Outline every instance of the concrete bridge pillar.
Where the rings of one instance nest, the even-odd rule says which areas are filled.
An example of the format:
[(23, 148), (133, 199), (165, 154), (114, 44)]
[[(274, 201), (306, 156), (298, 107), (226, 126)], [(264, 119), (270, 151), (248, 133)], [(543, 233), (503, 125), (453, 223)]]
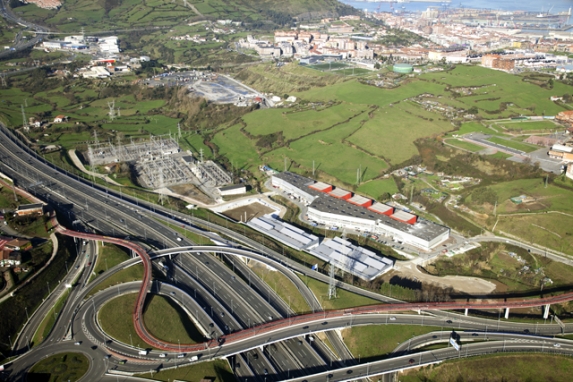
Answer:
[(510, 310), (511, 309), (507, 308), (506, 307), (505, 314), (504, 318), (507, 319), (509, 318), (509, 314)]
[(419, 308), (417, 311), (418, 315), (421, 315), (421, 311)]
[(466, 308), (464, 314), (466, 316), (468, 316), (468, 310), (470, 309)]
[(168, 255), (170, 260), (172, 260), (172, 254), (170, 254)]
[(543, 318), (546, 319), (548, 318), (550, 309), (550, 304), (546, 304), (544, 307), (544, 309)]

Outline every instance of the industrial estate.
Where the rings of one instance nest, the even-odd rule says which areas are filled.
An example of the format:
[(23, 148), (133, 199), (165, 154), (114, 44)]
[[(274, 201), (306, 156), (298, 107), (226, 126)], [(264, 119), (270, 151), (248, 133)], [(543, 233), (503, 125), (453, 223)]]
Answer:
[(570, 3), (499, 5), (512, 8), (495, 10), (444, 1), (373, 1), (287, 0), (277, 3), (249, 0), (101, 1), (0, 0), (0, 210), (0, 381), (351, 381), (570, 380), (573, 322), (573, 32)]

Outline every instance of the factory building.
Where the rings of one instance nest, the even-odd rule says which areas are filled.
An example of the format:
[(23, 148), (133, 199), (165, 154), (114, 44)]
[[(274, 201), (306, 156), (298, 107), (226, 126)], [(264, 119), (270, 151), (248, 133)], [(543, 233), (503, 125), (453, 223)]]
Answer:
[(248, 222), (247, 225), (252, 228), (267, 235), (288, 246), (297, 250), (309, 250), (319, 245), (319, 238), (313, 234), (309, 234), (302, 230), (287, 223), (269, 216), (262, 216), (264, 217), (255, 218)]
[(354, 245), (348, 241), (337, 237), (333, 239), (326, 239), (318, 246), (307, 252), (318, 258), (367, 281), (370, 281), (393, 268), (393, 262), (391, 259), (377, 255), (373, 252), (363, 248)]
[(336, 188), (331, 191), (327, 191), (333, 186), (289, 172), (272, 175), (272, 185), (302, 200), (308, 207), (307, 211), (308, 219), (324, 225), (365, 231), (381, 235), (391, 236), (397, 240), (424, 250), (429, 250), (449, 238), (450, 228), (419, 218), (415, 215), (405, 211), (397, 210), (390, 206), (380, 203), (369, 205), (370, 199), (355, 195), (353, 198), (350, 192)]

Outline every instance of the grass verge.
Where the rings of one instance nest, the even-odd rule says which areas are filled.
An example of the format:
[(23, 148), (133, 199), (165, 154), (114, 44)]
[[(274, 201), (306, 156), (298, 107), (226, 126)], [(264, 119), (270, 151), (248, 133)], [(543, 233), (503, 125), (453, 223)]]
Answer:
[(375, 300), (346, 291), (347, 290), (337, 289), (336, 292), (337, 296), (332, 299), (328, 299), (328, 284), (303, 276), (299, 276), (312, 291), (316, 295), (324, 309), (330, 310), (333, 309), (340, 309), (359, 306), (378, 304), (381, 302)]
[(63, 308), (68, 297), (70, 289), (68, 288), (64, 294), (58, 300), (47, 314), (38, 327), (34, 335), (32, 343), (32, 347), (39, 345), (50, 333), (55, 323), (57, 317)]
[(269, 269), (260, 263), (255, 262), (251, 269), (272, 289), (278, 294), (280, 298), (287, 302), (295, 313), (298, 314), (309, 312), (310, 307), (296, 287), (287, 277), (278, 272), (269, 270)]
[(105, 244), (104, 246), (100, 246), (97, 261), (94, 267), (93, 273), (90, 278), (90, 282), (98, 276), (114, 266), (123, 262), (130, 258), (128, 254), (121, 248), (115, 245), (111, 244)]
[(148, 373), (136, 375), (137, 377), (146, 378), (150, 378), (161, 381), (169, 381), (182, 380), (192, 382), (199, 382), (208, 376), (210, 381), (215, 382), (235, 382), (236, 380), (227, 362), (223, 360), (218, 360), (210, 362), (205, 362), (197, 364), (159, 372), (152, 375)]
[(484, 356), (460, 360), (449, 361), (442, 364), (409, 371), (400, 376), (400, 381), (407, 382), (430, 381), (440, 382), (445, 381), (543, 381), (568, 381), (573, 371), (573, 358), (557, 355), (529, 354), (513, 354), (502, 356), (496, 355)]
[(87, 297), (91, 296), (100, 291), (108, 288), (113, 285), (135, 281), (141, 280), (143, 277), (143, 268), (142, 264), (137, 264), (124, 269), (104, 280), (95, 286), (90, 292)]
[(46, 358), (35, 364), (27, 374), (27, 381), (38, 381), (63, 382), (72, 380), (76, 381), (78, 380), (87, 373), (89, 366), (89, 360), (84, 355), (77, 353), (60, 353)]
[(346, 345), (355, 357), (360, 357), (361, 361), (368, 362), (385, 358), (390, 353), (401, 343), (414, 337), (434, 331), (439, 330), (441, 328), (413, 325), (401, 325), (397, 327), (396, 325), (371, 325), (354, 327), (342, 330), (342, 336)]

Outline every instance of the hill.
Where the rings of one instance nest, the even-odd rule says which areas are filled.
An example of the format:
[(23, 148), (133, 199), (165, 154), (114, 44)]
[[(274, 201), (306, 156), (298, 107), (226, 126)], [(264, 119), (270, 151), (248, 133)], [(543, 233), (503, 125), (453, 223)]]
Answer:
[(230, 19), (243, 22), (250, 27), (269, 29), (293, 25), (295, 20), (343, 15), (357, 12), (358, 11), (335, 0), (285, 0), (281, 1), (259, 0), (186, 0), (143, 0), (63, 0), (63, 5), (57, 10), (42, 9), (32, 4), (24, 4), (13, 0), (14, 12), (24, 18), (60, 31), (79, 31), (83, 26), (86, 32), (108, 31), (116, 29), (169, 27), (202, 20)]

